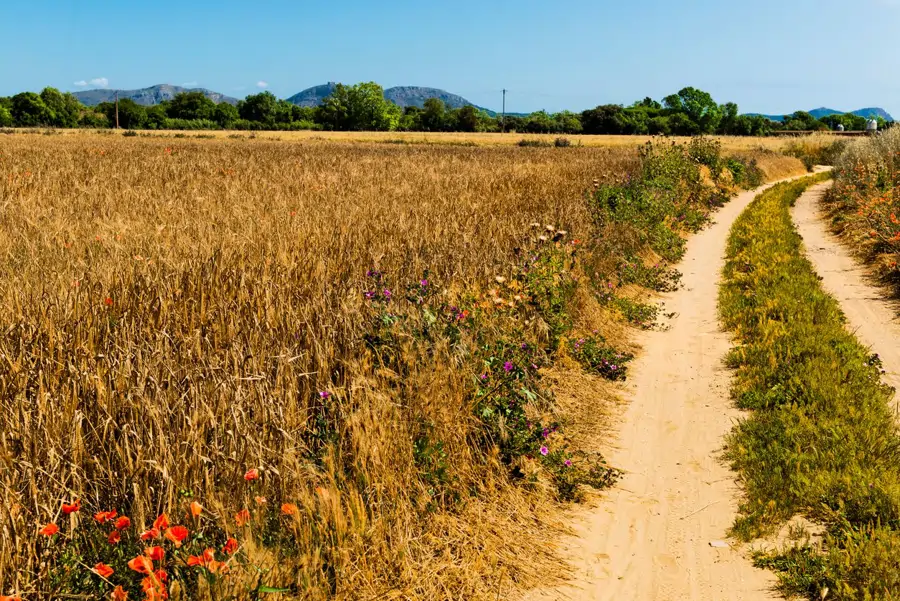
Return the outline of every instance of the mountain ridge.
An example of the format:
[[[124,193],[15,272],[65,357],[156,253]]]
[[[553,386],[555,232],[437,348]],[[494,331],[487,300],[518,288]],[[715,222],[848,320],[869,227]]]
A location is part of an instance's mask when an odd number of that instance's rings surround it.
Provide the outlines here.
[[[201,92],[216,103],[224,102],[237,105],[238,99],[204,88],[189,88],[167,84],[158,84],[150,87],[131,90],[119,90],[105,88],[80,91],[72,93],[81,103],[87,106],[95,106],[105,102],[114,102],[117,91],[119,99],[130,99],[139,105],[150,106],[173,99],[175,95],[185,92]]]
[[[878,107],[869,107],[847,112],[824,107],[820,107],[807,111],[808,113],[817,119],[832,115],[846,114],[850,114],[866,118],[874,117],[879,117],[887,121],[894,121],[892,115],[882,108]],[[780,115],[772,115],[757,113],[747,113],[748,116],[761,116],[769,119],[773,121],[783,121],[790,114]]]

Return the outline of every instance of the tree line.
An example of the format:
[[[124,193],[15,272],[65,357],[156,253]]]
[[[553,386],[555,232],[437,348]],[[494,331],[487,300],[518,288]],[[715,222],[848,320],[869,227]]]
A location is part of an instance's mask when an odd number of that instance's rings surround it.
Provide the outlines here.
[[[736,103],[718,104],[709,93],[689,86],[659,101],[647,98],[628,106],[608,104],[577,113],[568,111],[553,113],[539,111],[526,115],[499,116],[472,106],[451,108],[437,98],[427,99],[422,108],[412,106],[403,108],[385,99],[382,87],[373,82],[351,85],[338,84],[331,95],[318,107],[301,107],[267,92],[251,95],[234,105],[214,102],[201,92],[185,92],[154,106],[142,106],[129,99],[120,99],[118,104],[107,102],[91,108],[81,104],[74,95],[47,87],[40,93],[26,92],[0,99],[0,127],[108,128],[117,126],[127,129],[197,130],[204,129],[271,130],[408,131],[514,132],[551,134],[690,135],[713,134],[747,136],[762,136],[781,130],[833,130],[842,124],[846,130],[865,130],[866,119],[850,114],[832,115],[818,120],[807,112],[796,112],[779,123],[762,116],[740,115]]]

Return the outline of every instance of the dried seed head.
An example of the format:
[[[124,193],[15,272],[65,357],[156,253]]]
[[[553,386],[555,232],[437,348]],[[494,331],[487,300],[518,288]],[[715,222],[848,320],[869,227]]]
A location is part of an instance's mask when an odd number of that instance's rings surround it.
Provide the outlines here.
[[[547,236],[542,235],[538,237],[538,240],[542,242],[546,242],[548,240]]]
[[[533,228],[540,228],[541,226],[541,224],[537,222],[533,222],[529,225]]]
[[[495,280],[498,284],[504,284],[507,280],[505,277],[501,276],[497,276],[496,275]]]
[[[545,230],[552,233],[552,232],[556,231],[556,228],[553,226],[548,224],[548,225],[545,226]]]

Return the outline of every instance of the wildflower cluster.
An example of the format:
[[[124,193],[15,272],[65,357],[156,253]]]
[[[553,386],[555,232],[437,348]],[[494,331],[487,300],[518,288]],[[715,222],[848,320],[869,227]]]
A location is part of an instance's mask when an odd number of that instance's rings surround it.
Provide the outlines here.
[[[165,512],[157,516],[148,528],[138,529],[129,516],[120,514],[116,509],[95,511],[91,517],[82,517],[82,505],[79,499],[61,504],[60,513],[68,518],[61,527],[55,522],[46,523],[38,529],[37,535],[44,540],[46,556],[54,558],[55,575],[53,579],[63,590],[93,594],[102,593],[115,601],[141,598],[151,601],[159,601],[169,598],[171,586],[177,582],[181,589],[202,577],[212,586],[235,567],[245,566],[246,560],[239,555],[241,546],[236,537],[223,531],[216,516],[209,515],[198,502],[192,501],[185,508],[185,525],[174,523]]]
[[[618,352],[607,344],[604,338],[595,334],[585,338],[581,338],[570,343],[570,353],[587,369],[597,373],[607,379],[615,381],[626,379],[627,369],[626,364],[633,359],[633,355],[625,353]]]

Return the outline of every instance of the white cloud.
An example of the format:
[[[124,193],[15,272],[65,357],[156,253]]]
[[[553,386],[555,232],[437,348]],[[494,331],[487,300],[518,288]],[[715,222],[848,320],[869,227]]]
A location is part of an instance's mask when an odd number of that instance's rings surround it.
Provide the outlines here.
[[[97,78],[91,79],[89,83],[92,85],[104,88],[108,87],[109,83],[108,79],[104,77]]]
[[[258,81],[256,85],[257,87],[262,88],[267,88],[269,84],[265,81]]]
[[[182,84],[182,87],[192,88],[193,87],[197,87],[199,82],[195,81],[190,81]]]
[[[88,85],[88,82],[84,80],[75,81],[73,85],[80,87],[84,87]]]

